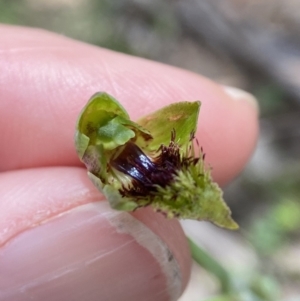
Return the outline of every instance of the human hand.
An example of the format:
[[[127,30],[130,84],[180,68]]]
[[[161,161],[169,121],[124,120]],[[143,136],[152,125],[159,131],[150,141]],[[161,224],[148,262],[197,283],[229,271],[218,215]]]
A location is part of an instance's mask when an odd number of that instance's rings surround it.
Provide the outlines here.
[[[190,270],[190,256],[184,234],[176,219],[169,220],[147,208],[131,213],[117,212],[109,208],[102,196],[91,184],[75,152],[73,137],[77,116],[91,95],[97,91],[106,91],[122,102],[133,120],[175,101],[190,100],[200,100],[202,104],[199,120],[197,137],[206,154],[206,160],[213,168],[213,178],[221,184],[227,183],[243,168],[254,147],[258,132],[257,107],[252,97],[244,92],[222,87],[198,75],[172,67],[102,49],[40,30],[7,26],[0,26],[0,125],[1,129],[0,172],[0,301],[25,301],[29,300],[58,301],[106,300],[155,301],[176,300],[186,285]]]

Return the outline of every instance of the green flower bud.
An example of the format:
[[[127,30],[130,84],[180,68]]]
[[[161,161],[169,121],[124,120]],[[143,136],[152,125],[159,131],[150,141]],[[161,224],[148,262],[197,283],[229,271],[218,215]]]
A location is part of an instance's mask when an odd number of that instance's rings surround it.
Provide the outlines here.
[[[194,143],[194,135],[197,123],[200,106],[200,102],[181,102],[172,104],[146,116],[136,122],[131,121],[126,111],[117,100],[105,93],[96,93],[89,101],[80,114],[76,128],[75,143],[77,152],[80,159],[87,167],[89,177],[100,191],[105,195],[112,208],[119,210],[132,211],[140,207],[151,205],[154,210],[161,212],[169,218],[175,217],[187,219],[208,220],[219,226],[234,229],[238,228],[237,224],[231,219],[231,212],[222,198],[222,192],[216,183],[212,181],[209,169],[205,169],[204,154],[200,151],[199,156],[195,156]]]

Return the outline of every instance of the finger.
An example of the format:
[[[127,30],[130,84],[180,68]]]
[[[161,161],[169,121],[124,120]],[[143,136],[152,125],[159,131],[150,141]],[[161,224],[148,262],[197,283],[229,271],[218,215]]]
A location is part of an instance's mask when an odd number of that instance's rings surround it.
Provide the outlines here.
[[[107,202],[101,201],[101,196],[87,180],[83,168],[45,168],[8,172],[0,175],[1,186],[0,191],[0,246],[0,301],[16,301],[39,300],[49,301],[64,300],[81,301],[108,300],[112,301],[153,300],[158,301],[177,300],[187,281],[190,267],[189,250],[183,233],[176,219],[166,220],[163,216],[148,209],[138,211],[133,214],[115,211],[109,208]]]
[[[220,182],[227,181],[239,172],[252,152],[257,137],[257,110],[252,98],[247,94],[228,90],[198,75],[172,67],[98,48],[39,30],[5,26],[0,29],[0,62],[1,70],[6,70],[0,76],[0,124],[2,131],[0,155],[1,161],[0,170],[56,165],[80,165],[73,144],[74,128],[78,114],[90,96],[97,91],[106,91],[121,101],[134,120],[156,109],[173,102],[185,100],[202,100],[202,105],[197,136],[207,155],[207,162],[213,167],[215,178]]]

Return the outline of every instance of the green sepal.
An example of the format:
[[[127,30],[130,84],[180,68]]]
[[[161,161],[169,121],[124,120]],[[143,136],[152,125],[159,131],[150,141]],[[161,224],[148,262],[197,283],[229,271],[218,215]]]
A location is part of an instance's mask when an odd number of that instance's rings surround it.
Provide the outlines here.
[[[112,186],[110,185],[105,185],[102,191],[104,195],[105,195],[111,206],[114,209],[122,211],[131,211],[135,210],[138,206],[136,202],[133,200],[126,197],[121,196],[119,191]]]
[[[100,92],[93,95],[87,104],[83,109],[78,120],[76,128],[77,130],[75,135],[76,147],[77,153],[81,159],[88,145],[102,145],[105,150],[112,150],[121,145],[123,145],[131,139],[135,137],[137,133],[149,140],[152,138],[149,132],[145,130],[139,125],[131,121],[128,114],[121,104],[118,101],[108,94],[103,92]]]
[[[151,134],[140,125],[130,120],[127,112],[119,102],[107,93],[99,92],[92,96],[81,112],[76,126],[75,141],[76,150],[79,157],[86,165],[89,171],[98,176],[104,181],[107,181],[107,165],[110,159],[114,154],[116,149],[133,139],[139,143],[143,148],[152,138]]]
[[[75,142],[76,150],[76,151],[81,161],[84,155],[84,154],[88,147],[90,139],[84,134],[82,134],[78,129],[75,134],[75,138],[76,144]]]
[[[147,148],[150,151],[155,151],[159,148],[161,144],[168,145],[170,141],[171,132],[175,130],[176,135],[175,140],[180,146],[185,146],[189,142],[191,137],[191,133],[195,132],[197,126],[198,116],[201,104],[199,100],[195,102],[180,102],[171,104],[165,107],[150,114],[145,116],[136,122],[149,131],[153,137],[153,140],[149,144]]]
[[[137,207],[137,203],[125,197],[122,197],[117,189],[111,185],[107,185],[102,182],[99,177],[96,176],[90,172],[88,172],[88,175],[90,179],[97,189],[103,193],[106,198],[109,202],[111,207],[114,209],[122,211],[132,211],[136,209]]]
[[[222,191],[217,184],[212,181],[209,171],[204,170],[203,164],[192,165],[187,169],[180,171],[172,184],[164,188],[159,187],[155,197],[152,203],[153,208],[158,211],[165,212],[168,217],[171,218],[175,217],[183,219],[190,219],[211,221],[218,226],[230,229],[238,229],[238,226],[231,217],[231,212],[222,197]]]

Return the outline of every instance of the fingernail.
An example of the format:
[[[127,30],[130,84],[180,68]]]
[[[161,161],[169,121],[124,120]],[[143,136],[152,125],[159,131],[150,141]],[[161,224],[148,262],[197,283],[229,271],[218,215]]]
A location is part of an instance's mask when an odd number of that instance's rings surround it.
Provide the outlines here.
[[[223,86],[223,88],[225,92],[228,96],[234,100],[243,101],[247,102],[251,105],[252,105],[255,110],[258,111],[259,111],[259,106],[257,101],[255,97],[251,94],[245,91],[234,87],[228,86]]]
[[[45,223],[20,234],[0,249],[0,301],[20,301],[39,300],[48,301],[67,300],[78,301],[87,300],[92,301],[107,300],[111,301],[120,300],[124,301],[141,300],[177,300],[180,295],[182,283],[179,265],[165,242],[141,222],[127,212],[117,212],[109,208],[106,202],[97,202],[78,207]]]

